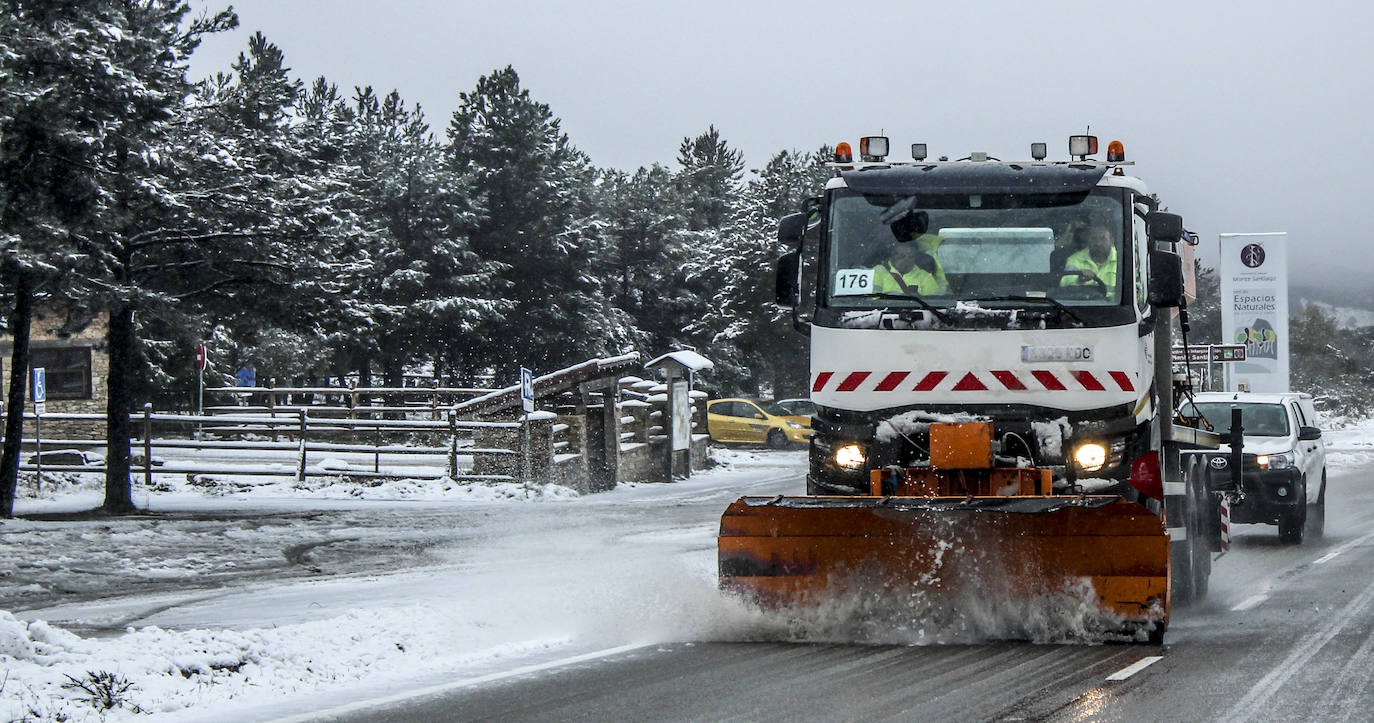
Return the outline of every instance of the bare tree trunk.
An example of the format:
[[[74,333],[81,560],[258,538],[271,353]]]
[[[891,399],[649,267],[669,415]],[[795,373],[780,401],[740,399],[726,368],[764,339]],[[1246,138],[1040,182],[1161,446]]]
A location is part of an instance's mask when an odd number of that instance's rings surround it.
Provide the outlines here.
[[[23,425],[23,412],[26,400],[26,385],[29,362],[29,342],[32,313],[32,286],[30,277],[21,270],[14,273],[14,290],[15,300],[11,326],[13,346],[10,364],[11,375],[7,400],[3,450],[0,454],[0,517],[12,517],[18,481],[18,467],[20,462]]]
[[[112,513],[126,513],[134,511],[130,473],[130,440],[133,430],[130,414],[133,406],[131,388],[134,375],[135,344],[132,306],[117,301],[111,311],[107,336],[109,351],[109,371],[107,379],[107,425],[106,492],[103,510]]]

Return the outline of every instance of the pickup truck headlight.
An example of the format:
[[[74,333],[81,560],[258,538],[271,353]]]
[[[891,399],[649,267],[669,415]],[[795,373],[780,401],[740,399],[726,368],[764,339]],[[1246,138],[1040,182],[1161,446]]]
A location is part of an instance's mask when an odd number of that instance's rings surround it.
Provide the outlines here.
[[[1261,468],[1277,470],[1288,469],[1291,465],[1291,460],[1288,454],[1269,454],[1267,455],[1258,455],[1256,461]]]

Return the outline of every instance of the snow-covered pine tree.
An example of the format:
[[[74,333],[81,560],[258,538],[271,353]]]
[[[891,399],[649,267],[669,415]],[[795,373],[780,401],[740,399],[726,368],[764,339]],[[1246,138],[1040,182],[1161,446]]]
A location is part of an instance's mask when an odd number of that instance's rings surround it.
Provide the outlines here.
[[[709,349],[718,366],[712,380],[731,393],[760,394],[765,386],[775,394],[800,394],[805,387],[807,355],[803,337],[792,332],[790,316],[772,303],[777,258],[787,251],[776,242],[776,227],[779,217],[795,211],[806,196],[815,194],[825,181],[828,152],[825,148],[813,153],[779,152],[747,183],[720,235],[707,245],[703,272],[717,302],[706,307],[700,320],[692,327],[700,334],[710,336]]]
[[[449,124],[447,154],[452,172],[472,175],[474,201],[487,211],[470,234],[471,249],[486,261],[499,264],[499,270],[487,276],[485,297],[507,299],[514,305],[501,324],[485,324],[480,331],[486,344],[462,352],[461,363],[469,368],[490,367],[501,380],[513,380],[518,366],[547,371],[615,349],[629,336],[623,318],[602,297],[598,277],[604,246],[589,202],[594,173],[586,156],[573,146],[546,104],[535,102],[521,86],[516,71],[508,66],[479,79],[474,91],[460,93],[460,103]]]
[[[170,3],[123,4],[123,36],[135,40],[115,56],[130,78],[128,114],[118,142],[99,158],[113,203],[90,234],[110,320],[108,343],[110,352],[106,510],[118,512],[132,509],[128,473],[129,412],[147,368],[138,335],[153,319],[169,327],[225,312],[290,314],[297,289],[317,289],[328,257],[314,252],[324,230],[340,222],[330,205],[333,189],[327,178],[321,178],[290,124],[290,111],[300,84],[288,79],[280,51],[257,34],[235,67],[236,79],[197,94],[200,104],[184,104],[192,89],[185,76],[186,62],[200,35],[180,29],[184,4]]]
[[[606,296],[631,319],[635,331],[634,346],[644,353],[652,356],[687,344],[685,329],[700,301],[689,292],[684,269],[693,252],[692,244],[696,237],[686,229],[688,212],[671,170],[657,164],[629,174],[618,171],[604,171],[597,189],[597,206],[607,247],[606,263],[601,272]]]
[[[408,109],[395,91],[379,99],[370,88],[359,89],[349,112],[353,120],[348,147],[350,159],[359,168],[354,193],[368,201],[358,212],[368,233],[371,263],[360,283],[361,296],[369,305],[371,344],[388,386],[400,386],[404,368],[425,361],[444,368],[454,348],[478,347],[481,342],[474,333],[481,327],[499,324],[512,303],[501,298],[484,298],[484,280],[500,268],[479,259],[469,248],[467,234],[481,222],[481,208],[473,205],[471,174],[457,172],[448,164],[419,107]]]

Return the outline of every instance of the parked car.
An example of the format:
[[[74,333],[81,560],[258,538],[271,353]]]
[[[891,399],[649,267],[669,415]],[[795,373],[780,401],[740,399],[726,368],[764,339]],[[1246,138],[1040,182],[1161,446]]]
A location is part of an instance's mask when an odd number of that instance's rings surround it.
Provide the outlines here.
[[[814,416],[816,412],[815,404],[809,398],[791,398],[777,400],[775,403],[779,406],[789,411],[792,415],[810,418]]]
[[[1277,524],[1280,538],[1287,542],[1302,543],[1304,535],[1319,538],[1324,532],[1326,473],[1326,455],[1321,430],[1315,426],[1315,409],[1311,395],[1296,393],[1241,393],[1212,392],[1197,394],[1179,410],[1186,417],[1202,416],[1218,433],[1229,434],[1233,408],[1240,408],[1244,434],[1242,488],[1244,500],[1231,506],[1231,522]],[[1210,487],[1215,490],[1227,487],[1232,483],[1228,444],[1216,452],[1205,453],[1210,474]]]
[[[810,418],[792,415],[788,410],[772,402],[741,398],[710,400],[707,407],[708,432],[714,441],[741,443],[761,443],[773,448],[782,448],[790,444],[804,444],[810,437]]]

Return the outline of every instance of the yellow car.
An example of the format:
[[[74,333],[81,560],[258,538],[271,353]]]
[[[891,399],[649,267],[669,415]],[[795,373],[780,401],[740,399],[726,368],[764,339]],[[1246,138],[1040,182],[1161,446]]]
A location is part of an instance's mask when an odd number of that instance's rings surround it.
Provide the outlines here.
[[[776,449],[785,447],[789,444],[805,444],[811,435],[810,418],[793,415],[787,410],[772,402],[741,398],[710,400],[707,409],[708,431],[712,439],[719,442],[760,443]]]

